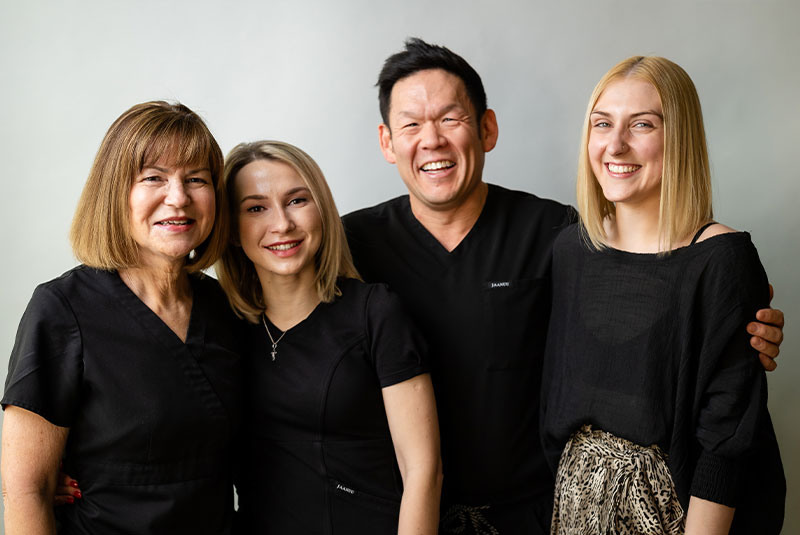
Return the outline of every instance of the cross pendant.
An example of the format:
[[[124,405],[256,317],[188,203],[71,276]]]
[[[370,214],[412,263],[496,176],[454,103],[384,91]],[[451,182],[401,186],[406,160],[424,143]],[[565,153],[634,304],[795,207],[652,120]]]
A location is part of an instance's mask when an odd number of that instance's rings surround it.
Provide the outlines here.
[[[271,353],[271,357],[272,361],[275,361],[276,359],[276,353],[277,355],[276,346],[278,344],[273,344]]]

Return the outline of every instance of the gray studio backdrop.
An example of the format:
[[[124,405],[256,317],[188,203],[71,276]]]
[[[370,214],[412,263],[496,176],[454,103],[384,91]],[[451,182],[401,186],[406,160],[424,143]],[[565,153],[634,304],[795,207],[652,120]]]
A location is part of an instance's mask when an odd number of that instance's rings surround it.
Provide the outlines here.
[[[75,264],[66,237],[72,213],[99,142],[113,119],[134,103],[154,99],[178,99],[204,116],[225,153],[242,140],[283,139],[308,150],[326,173],[342,213],[404,193],[397,172],[382,160],[377,141],[378,114],[374,81],[384,58],[400,48],[405,37],[415,36],[446,45],[463,55],[483,76],[491,108],[496,110],[500,127],[499,146],[487,157],[486,180],[572,204],[580,125],[588,97],[597,79],[614,63],[633,54],[661,54],[681,64],[695,80],[704,108],[714,179],[717,220],[751,233],[777,294],[774,303],[786,313],[790,325],[778,371],[769,375],[771,407],[789,481],[786,533],[800,533],[800,462],[798,420],[800,301],[794,263],[798,258],[800,178],[798,170],[800,59],[800,4],[795,0],[673,0],[458,1],[407,0],[403,2],[293,0],[240,2],[189,1],[0,1],[0,210],[3,259],[0,271],[0,369],[5,370],[19,319],[36,284],[57,276]]]

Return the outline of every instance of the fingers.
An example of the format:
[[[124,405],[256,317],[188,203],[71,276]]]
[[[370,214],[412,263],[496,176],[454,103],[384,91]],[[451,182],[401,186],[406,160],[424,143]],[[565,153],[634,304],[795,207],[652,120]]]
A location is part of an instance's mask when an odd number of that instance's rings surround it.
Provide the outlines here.
[[[774,289],[772,285],[770,284],[768,284],[769,290],[769,302],[771,303],[772,300],[774,296]]]
[[[83,498],[77,481],[71,478],[66,474],[60,472],[58,479],[54,497],[54,505],[58,506],[63,505],[73,504],[76,499]]]
[[[761,322],[773,325],[777,327],[784,328],[784,313],[778,309],[768,308],[759,310],[756,314],[756,318]]]
[[[775,345],[776,353],[772,356],[776,356],[778,347],[783,342],[783,331],[781,327],[771,325],[757,322],[752,322],[747,325],[747,332],[753,336],[761,338],[765,343]],[[762,348],[753,344],[754,348],[761,350]]]
[[[777,367],[778,364],[770,357],[761,353],[759,355],[759,359],[762,365],[766,371],[774,371]]]
[[[751,346],[765,356],[774,360],[779,354],[780,350],[778,345],[770,342],[762,337],[754,336],[750,340]]]

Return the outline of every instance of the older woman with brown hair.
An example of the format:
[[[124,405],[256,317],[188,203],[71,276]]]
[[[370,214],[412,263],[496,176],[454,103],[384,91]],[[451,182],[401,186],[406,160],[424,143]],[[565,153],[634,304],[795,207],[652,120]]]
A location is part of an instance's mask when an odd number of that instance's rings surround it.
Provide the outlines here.
[[[221,178],[223,159],[219,147],[201,119],[184,105],[150,101],[130,108],[113,123],[103,139],[76,210],[70,235],[75,255],[83,264],[36,289],[19,326],[2,403],[4,410],[2,464],[6,534],[56,533],[218,534],[230,531],[232,512],[230,445],[238,426],[240,403],[239,327],[217,283],[199,272],[216,262],[227,242],[227,204]],[[54,515],[51,501],[61,460],[65,471],[81,482],[82,499]]]

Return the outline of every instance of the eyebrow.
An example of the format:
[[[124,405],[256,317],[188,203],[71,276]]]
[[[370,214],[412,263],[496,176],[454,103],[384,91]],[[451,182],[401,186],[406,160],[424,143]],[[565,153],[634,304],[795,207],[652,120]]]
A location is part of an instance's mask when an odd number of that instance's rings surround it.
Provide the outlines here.
[[[438,109],[435,115],[439,116],[446,114],[456,109],[462,111],[466,114],[468,112],[464,108],[460,103],[453,103]],[[406,110],[402,110],[397,112],[399,116],[411,118],[416,118],[421,114]]]
[[[305,186],[298,186],[300,187],[293,188],[287,191],[284,196],[288,197],[300,192],[306,192],[310,195],[311,194],[309,188]],[[245,196],[241,199],[240,204],[248,200],[263,200],[268,198],[268,196],[260,194],[253,194]]]
[[[145,165],[142,169],[142,171],[149,169],[155,170],[159,171],[166,174],[169,170],[165,168],[160,167],[153,165]],[[210,169],[207,167],[201,167],[203,168],[192,169],[187,172],[187,174],[191,174],[198,173],[204,171],[210,172]]]
[[[655,110],[647,110],[631,114],[631,117],[637,117],[645,115],[654,115],[658,117],[663,120],[663,115]],[[591,116],[597,114],[606,117],[611,117],[611,114],[608,113],[601,110],[595,110],[591,112]]]

